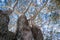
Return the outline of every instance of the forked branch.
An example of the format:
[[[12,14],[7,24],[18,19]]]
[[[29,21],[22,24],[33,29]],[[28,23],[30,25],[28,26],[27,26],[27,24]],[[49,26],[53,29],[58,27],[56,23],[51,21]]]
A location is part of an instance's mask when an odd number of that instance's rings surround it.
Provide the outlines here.
[[[30,3],[29,3],[27,8],[22,12],[18,11],[15,9],[14,12],[18,14],[24,14],[25,16],[25,14],[28,10],[32,2],[30,0]],[[21,5],[22,5],[22,4],[21,3]]]
[[[48,1],[49,0],[46,0],[46,1],[43,5],[39,10],[35,8],[36,9],[36,13],[33,17],[32,15],[31,17],[28,21],[30,22],[31,28],[34,24],[35,25],[34,21],[33,21],[36,17],[46,5]]]
[[[46,1],[43,5],[39,10],[37,9],[36,8],[36,13],[32,18],[33,21],[36,17],[46,5],[48,1],[49,0],[46,0]]]
[[[23,14],[25,14],[28,10],[31,5],[32,1],[29,2],[31,3],[29,3],[27,8],[23,11]]]
[[[13,11],[14,9],[18,3],[18,0],[16,0],[16,1],[13,6]]]
[[[14,10],[14,9],[16,6],[18,2],[18,0],[16,0],[16,1],[13,6],[14,7],[6,6],[2,6],[2,8],[9,8],[9,10],[4,11],[9,14],[7,15],[10,15]],[[1,7],[1,6],[0,5],[0,7]]]
[[[29,8],[31,5],[32,1],[30,1],[27,8],[22,12],[22,13],[16,10],[14,11],[18,14],[24,14],[25,16],[25,14],[29,9]]]

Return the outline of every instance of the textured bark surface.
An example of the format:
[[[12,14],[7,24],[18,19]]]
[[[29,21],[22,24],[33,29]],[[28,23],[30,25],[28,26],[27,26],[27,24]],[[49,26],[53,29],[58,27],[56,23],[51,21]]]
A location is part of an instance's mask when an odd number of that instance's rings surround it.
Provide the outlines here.
[[[15,34],[11,32],[7,31],[9,32],[2,34],[0,32],[0,40],[15,40]]]
[[[34,39],[35,40],[43,40],[43,35],[40,29],[39,29],[35,26],[33,25],[31,29]]]
[[[8,14],[7,15],[4,11],[0,10],[0,40],[15,40],[15,34],[9,31],[8,30],[9,17]]]
[[[16,35],[13,33],[9,31],[8,30],[9,17],[8,14],[7,14],[0,10],[0,40],[43,40],[43,36],[41,30],[37,28],[37,27],[33,25],[32,28],[30,27],[27,19],[25,15],[21,15],[18,19],[17,24],[17,30]]]
[[[8,29],[9,17],[6,13],[3,12],[5,11],[0,10],[0,33],[3,32],[3,33],[8,31]]]
[[[36,26],[32,26],[32,28],[30,27],[27,19],[25,15],[21,15],[18,19],[17,26],[18,26],[17,31],[17,39],[20,40],[43,40],[43,35],[40,29],[39,30]]]
[[[31,30],[28,23],[28,20],[27,20],[25,15],[21,15],[18,19],[17,26],[18,26],[17,31],[17,40],[33,40],[33,38]]]

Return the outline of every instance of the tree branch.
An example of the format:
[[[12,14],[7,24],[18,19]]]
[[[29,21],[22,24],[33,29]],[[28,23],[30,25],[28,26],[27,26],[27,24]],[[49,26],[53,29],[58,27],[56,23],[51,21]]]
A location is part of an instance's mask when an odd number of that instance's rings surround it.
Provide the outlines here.
[[[30,3],[29,3],[27,8],[23,11],[23,14],[25,14],[28,10],[32,2],[30,0]]]
[[[36,13],[33,17],[32,16],[33,20],[34,20],[39,13],[40,11],[41,13],[41,11],[46,5],[48,1],[49,0],[47,0],[42,7],[38,10],[37,8]]]
[[[18,0],[16,0],[16,2],[14,4],[12,8],[13,8],[13,11],[14,9],[18,3]]]
[[[10,9],[5,11],[9,16],[14,10],[14,9],[16,6],[18,2],[18,0],[15,1],[17,2],[15,2],[13,7],[7,6],[2,6],[2,8],[8,8]],[[0,5],[0,7],[1,7],[1,6]]]

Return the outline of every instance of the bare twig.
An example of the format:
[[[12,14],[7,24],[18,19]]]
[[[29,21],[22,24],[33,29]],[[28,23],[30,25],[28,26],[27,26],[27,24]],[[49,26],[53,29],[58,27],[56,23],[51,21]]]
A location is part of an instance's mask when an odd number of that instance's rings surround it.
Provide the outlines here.
[[[33,21],[39,13],[40,11],[41,13],[41,11],[46,5],[48,1],[48,0],[44,3],[44,5],[39,9],[40,10],[36,9],[36,14],[34,16],[30,16],[32,17],[28,20],[30,23],[31,27],[36,24],[33,22],[35,21]]]
[[[29,3],[27,8],[23,11],[23,14],[25,14],[28,10],[32,2],[30,0],[30,3]]]
[[[16,1],[13,6],[13,11],[14,9],[18,3],[18,0],[16,0]]]
[[[14,9],[16,6],[18,2],[18,0],[15,1],[17,2],[15,2],[13,7],[7,6],[2,6],[2,8],[9,8],[9,10],[4,11],[9,14],[7,15],[10,15],[14,10]],[[0,7],[1,7],[1,6],[0,5]]]
[[[46,5],[48,1],[49,0],[47,0],[42,7],[38,10],[37,8],[36,13],[32,18],[33,18],[33,21],[39,13]]]
[[[11,8],[9,9],[13,10],[12,7],[8,6],[0,6],[2,8]]]
[[[19,12],[21,11],[14,10],[14,12],[18,14],[18,15],[23,13]]]
[[[13,6],[14,7],[6,6],[2,6],[2,8],[8,8],[10,9],[6,12],[10,14],[11,13],[14,11],[14,12],[18,14],[22,14],[21,12],[17,11],[17,9],[14,9],[16,6],[18,2],[18,0],[16,0],[16,1]],[[23,11],[23,14],[24,14],[27,12],[32,2],[30,0],[30,3],[29,3],[27,8]],[[1,6],[0,5],[0,7],[1,7]],[[9,11],[10,11],[11,12],[9,12]]]

